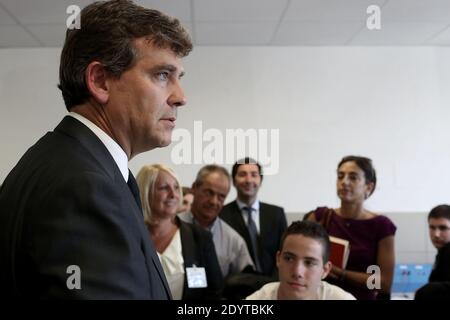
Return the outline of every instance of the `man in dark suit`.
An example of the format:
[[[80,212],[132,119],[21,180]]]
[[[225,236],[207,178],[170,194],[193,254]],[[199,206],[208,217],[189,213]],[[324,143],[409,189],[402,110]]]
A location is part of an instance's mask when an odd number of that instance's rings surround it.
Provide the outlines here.
[[[429,280],[431,282],[450,282],[450,206],[445,204],[434,207],[431,211],[428,216],[429,233],[430,239],[435,247],[438,251]]]
[[[90,4],[81,11],[81,28],[68,30],[61,56],[60,75],[60,88],[69,113],[53,131],[48,133],[27,151],[7,177],[0,192],[0,297],[10,297],[76,299],[170,299],[171,295],[157,255],[144,224],[136,183],[126,163],[138,153],[169,145],[178,107],[185,104],[185,97],[179,81],[183,73],[181,59],[193,48],[189,37],[178,21],[158,11],[143,8],[128,1],[114,0]]]
[[[220,213],[220,217],[235,229],[245,240],[255,264],[257,270],[268,276],[277,278],[277,271],[275,261],[276,257],[276,253],[279,247],[282,235],[287,228],[287,223],[284,208],[261,202],[256,198],[263,178],[261,165],[253,159],[247,157],[238,161],[233,165],[232,172],[233,185],[237,188],[237,199],[224,207]]]
[[[416,291],[414,299],[417,300],[450,300],[450,205],[443,204],[435,207],[428,213],[428,223],[430,240],[438,251],[434,262],[432,271],[429,277],[429,282]]]

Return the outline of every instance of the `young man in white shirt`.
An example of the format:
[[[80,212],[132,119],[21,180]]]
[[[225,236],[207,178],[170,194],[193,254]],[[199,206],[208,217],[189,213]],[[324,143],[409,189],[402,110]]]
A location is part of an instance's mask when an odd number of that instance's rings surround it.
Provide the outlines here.
[[[291,224],[283,235],[280,249],[277,253],[276,261],[280,281],[267,284],[251,295],[247,297],[247,300],[355,300],[355,298],[349,293],[336,286],[330,284],[322,280],[327,276],[332,266],[329,260],[330,244],[328,235],[322,226],[313,221],[296,221]]]

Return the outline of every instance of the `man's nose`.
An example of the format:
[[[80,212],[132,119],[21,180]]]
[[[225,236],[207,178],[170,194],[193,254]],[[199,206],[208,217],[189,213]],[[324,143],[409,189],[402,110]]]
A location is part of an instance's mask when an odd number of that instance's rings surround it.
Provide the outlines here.
[[[439,238],[440,234],[440,230],[437,228],[430,228],[430,236],[433,238]]]
[[[249,175],[247,175],[245,181],[248,183],[253,183],[255,179],[253,176]]]
[[[172,93],[169,97],[168,103],[170,106],[179,107],[184,105],[187,103],[187,99],[181,86],[180,80],[176,80],[174,86],[173,92]]]
[[[212,195],[209,200],[210,200],[210,203],[216,206],[219,205],[220,202],[219,197],[218,195]]]
[[[304,264],[300,262],[299,262],[294,265],[294,273],[295,277],[299,278],[303,278],[304,277],[304,273],[305,269]]]

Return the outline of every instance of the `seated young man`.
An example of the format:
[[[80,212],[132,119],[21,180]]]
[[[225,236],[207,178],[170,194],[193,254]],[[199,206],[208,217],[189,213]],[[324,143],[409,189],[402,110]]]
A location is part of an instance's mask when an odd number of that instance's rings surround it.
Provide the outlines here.
[[[429,279],[430,282],[437,282],[450,281],[450,205],[439,205],[431,210],[428,216],[429,232],[431,241],[438,251],[433,268],[432,272]]]
[[[430,239],[433,244],[438,251],[429,279],[429,283],[420,288],[415,295],[415,300],[446,300],[450,299],[450,205],[440,205],[433,208],[430,212],[428,216],[429,233]]]
[[[276,261],[280,281],[267,284],[245,299],[250,300],[355,300],[354,296],[338,287],[321,280],[327,276],[331,268],[331,262],[329,261],[330,243],[328,235],[324,228],[316,222],[308,221],[296,221],[289,226],[282,237],[280,250],[277,253]]]

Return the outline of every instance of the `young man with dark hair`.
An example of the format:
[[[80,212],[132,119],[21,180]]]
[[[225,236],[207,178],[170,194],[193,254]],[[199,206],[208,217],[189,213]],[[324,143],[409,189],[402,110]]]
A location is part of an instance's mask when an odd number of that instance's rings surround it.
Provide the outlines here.
[[[429,283],[420,288],[415,295],[415,300],[448,300],[450,297],[450,206],[445,204],[434,207],[430,212],[428,216],[429,234],[431,241],[438,251],[429,279]]]
[[[438,251],[434,265],[429,280],[431,282],[435,282],[450,281],[450,205],[439,205],[431,210],[428,216],[429,233],[431,241]]]
[[[258,291],[246,298],[249,300],[354,300],[355,298],[349,293],[336,286],[330,284],[321,280],[326,277],[331,269],[331,262],[329,261],[330,247],[330,243],[328,235],[323,227],[316,222],[308,221],[298,221],[292,223],[287,229],[282,238],[280,249],[277,253],[276,260],[280,281],[267,284]]]

